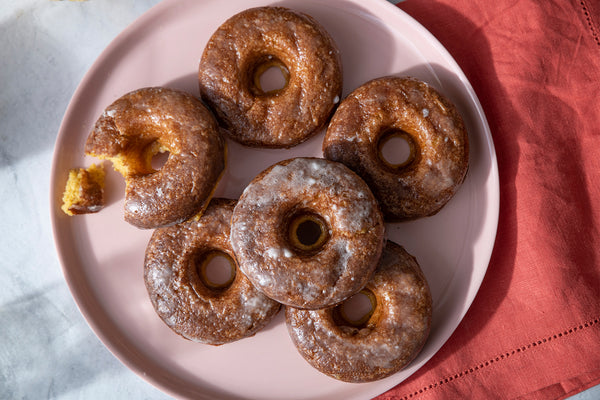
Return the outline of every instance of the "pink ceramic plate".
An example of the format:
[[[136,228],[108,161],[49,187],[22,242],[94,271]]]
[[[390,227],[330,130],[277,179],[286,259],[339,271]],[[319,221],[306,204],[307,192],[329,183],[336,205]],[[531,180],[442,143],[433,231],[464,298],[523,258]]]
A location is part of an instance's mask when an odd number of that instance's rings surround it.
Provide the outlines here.
[[[375,396],[398,384],[420,368],[446,341],[462,319],[478,290],[488,265],[496,232],[499,202],[497,165],[491,136],[481,107],[469,83],[453,59],[429,32],[397,8],[383,0],[294,0],[278,2],[267,0],[166,0],[149,11],[117,37],[100,56],[78,87],[68,108],[57,139],[52,169],[51,207],[56,246],[68,284],[77,303],[93,330],[120,360],[145,379],[171,395],[182,398],[341,399],[363,399]],[[98,214],[68,217],[60,211],[61,197],[69,168],[87,165],[94,161],[83,156],[83,148],[88,132],[105,107],[126,92],[142,87],[164,85],[197,93],[197,66],[206,42],[214,30],[227,18],[245,8],[269,4],[283,5],[311,14],[332,34],[340,49],[343,61],[345,94],[372,78],[390,74],[411,75],[427,81],[456,103],[469,129],[471,148],[470,168],[466,181],[457,194],[438,215],[413,222],[387,225],[387,235],[418,258],[433,291],[434,312],[431,336],[418,358],[406,369],[384,380],[366,384],[347,384],[328,378],[310,367],[296,351],[288,336],[282,314],[254,337],[219,347],[191,343],[171,332],[156,315],[149,300],[142,278],[144,251],[151,232],[137,229],[125,223],[122,215],[123,179],[109,167],[107,175],[108,206]],[[322,133],[292,150],[247,149],[230,142],[228,169],[217,190],[216,196],[237,198],[253,176],[276,161],[300,155],[321,156]]]

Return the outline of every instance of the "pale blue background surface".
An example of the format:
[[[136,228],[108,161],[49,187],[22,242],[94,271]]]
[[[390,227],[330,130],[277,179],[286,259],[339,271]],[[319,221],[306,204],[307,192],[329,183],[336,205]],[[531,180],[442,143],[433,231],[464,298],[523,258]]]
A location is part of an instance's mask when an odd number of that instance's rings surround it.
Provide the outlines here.
[[[109,353],[92,332],[78,311],[65,283],[52,241],[49,204],[49,172],[55,139],[65,109],[79,81],[103,48],[125,27],[159,0],[93,0],[82,2],[39,0],[3,1],[0,7],[0,171],[0,225],[2,232],[0,249],[0,399],[164,399],[168,398],[125,367]],[[577,400],[600,399],[600,388],[596,388],[578,396]]]

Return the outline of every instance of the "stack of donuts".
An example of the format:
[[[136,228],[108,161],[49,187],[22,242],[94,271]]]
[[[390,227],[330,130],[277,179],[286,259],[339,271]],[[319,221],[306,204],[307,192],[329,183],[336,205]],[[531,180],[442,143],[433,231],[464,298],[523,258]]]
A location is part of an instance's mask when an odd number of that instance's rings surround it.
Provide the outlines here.
[[[224,22],[209,39],[199,65],[200,98],[171,88],[144,88],[126,94],[105,109],[87,139],[85,153],[109,161],[126,179],[125,220],[136,227],[154,230],[145,254],[144,277],[149,296],[158,315],[173,331],[187,339],[216,346],[254,335],[284,306],[289,336],[302,356],[316,369],[334,378],[350,382],[365,382],[384,378],[407,366],[421,350],[429,334],[433,305],[429,287],[416,259],[400,245],[384,239],[386,224],[434,215],[452,198],[465,178],[468,166],[468,139],[464,124],[454,105],[426,83],[411,77],[381,77],[365,83],[342,99],[342,71],[340,54],[331,36],[311,16],[282,7],[260,7],[243,11]],[[211,198],[226,166],[226,140],[233,140],[246,146],[282,149],[282,160],[256,175],[237,199]],[[286,157],[284,151],[325,130],[322,158]],[[384,144],[397,137],[406,141],[410,154],[399,163],[382,156]],[[219,256],[232,271],[225,283],[212,281],[206,267]],[[278,89],[263,88],[260,77],[269,67],[279,69],[286,82]],[[358,318],[348,316],[347,301],[360,294],[369,300],[370,310]],[[157,171],[150,160],[158,152],[168,152],[168,161]]]

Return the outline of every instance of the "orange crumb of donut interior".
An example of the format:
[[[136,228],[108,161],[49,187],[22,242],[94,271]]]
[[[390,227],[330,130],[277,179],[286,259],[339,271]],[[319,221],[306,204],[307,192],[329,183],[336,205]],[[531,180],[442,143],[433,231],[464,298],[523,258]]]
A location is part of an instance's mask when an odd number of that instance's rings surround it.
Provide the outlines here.
[[[110,161],[115,171],[119,172],[122,176],[126,178],[132,175],[142,175],[157,172],[152,166],[153,157],[160,153],[169,152],[169,149],[161,144],[157,141],[152,141],[150,144],[132,147],[126,151],[124,151],[113,156],[101,155],[103,154],[87,153],[91,156],[101,159]]]
[[[77,168],[69,170],[69,175],[62,198],[63,202],[61,208],[66,214],[70,216],[78,214],[93,213],[100,211],[104,205],[104,194],[103,196],[104,186],[105,172],[102,165],[91,164],[87,169],[83,168]]]

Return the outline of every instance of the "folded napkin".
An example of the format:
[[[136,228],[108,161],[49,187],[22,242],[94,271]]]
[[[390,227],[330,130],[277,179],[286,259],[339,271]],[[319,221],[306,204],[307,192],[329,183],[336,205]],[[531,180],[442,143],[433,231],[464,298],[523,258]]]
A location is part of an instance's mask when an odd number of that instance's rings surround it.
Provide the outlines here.
[[[498,158],[501,197],[499,226],[492,258],[480,291],[463,321],[450,339],[428,363],[408,380],[382,395],[378,399],[560,399],[600,383],[600,3],[595,0],[506,0],[484,1],[462,0],[407,0],[398,6],[415,18],[440,40],[457,61],[474,87],[489,121]]]

